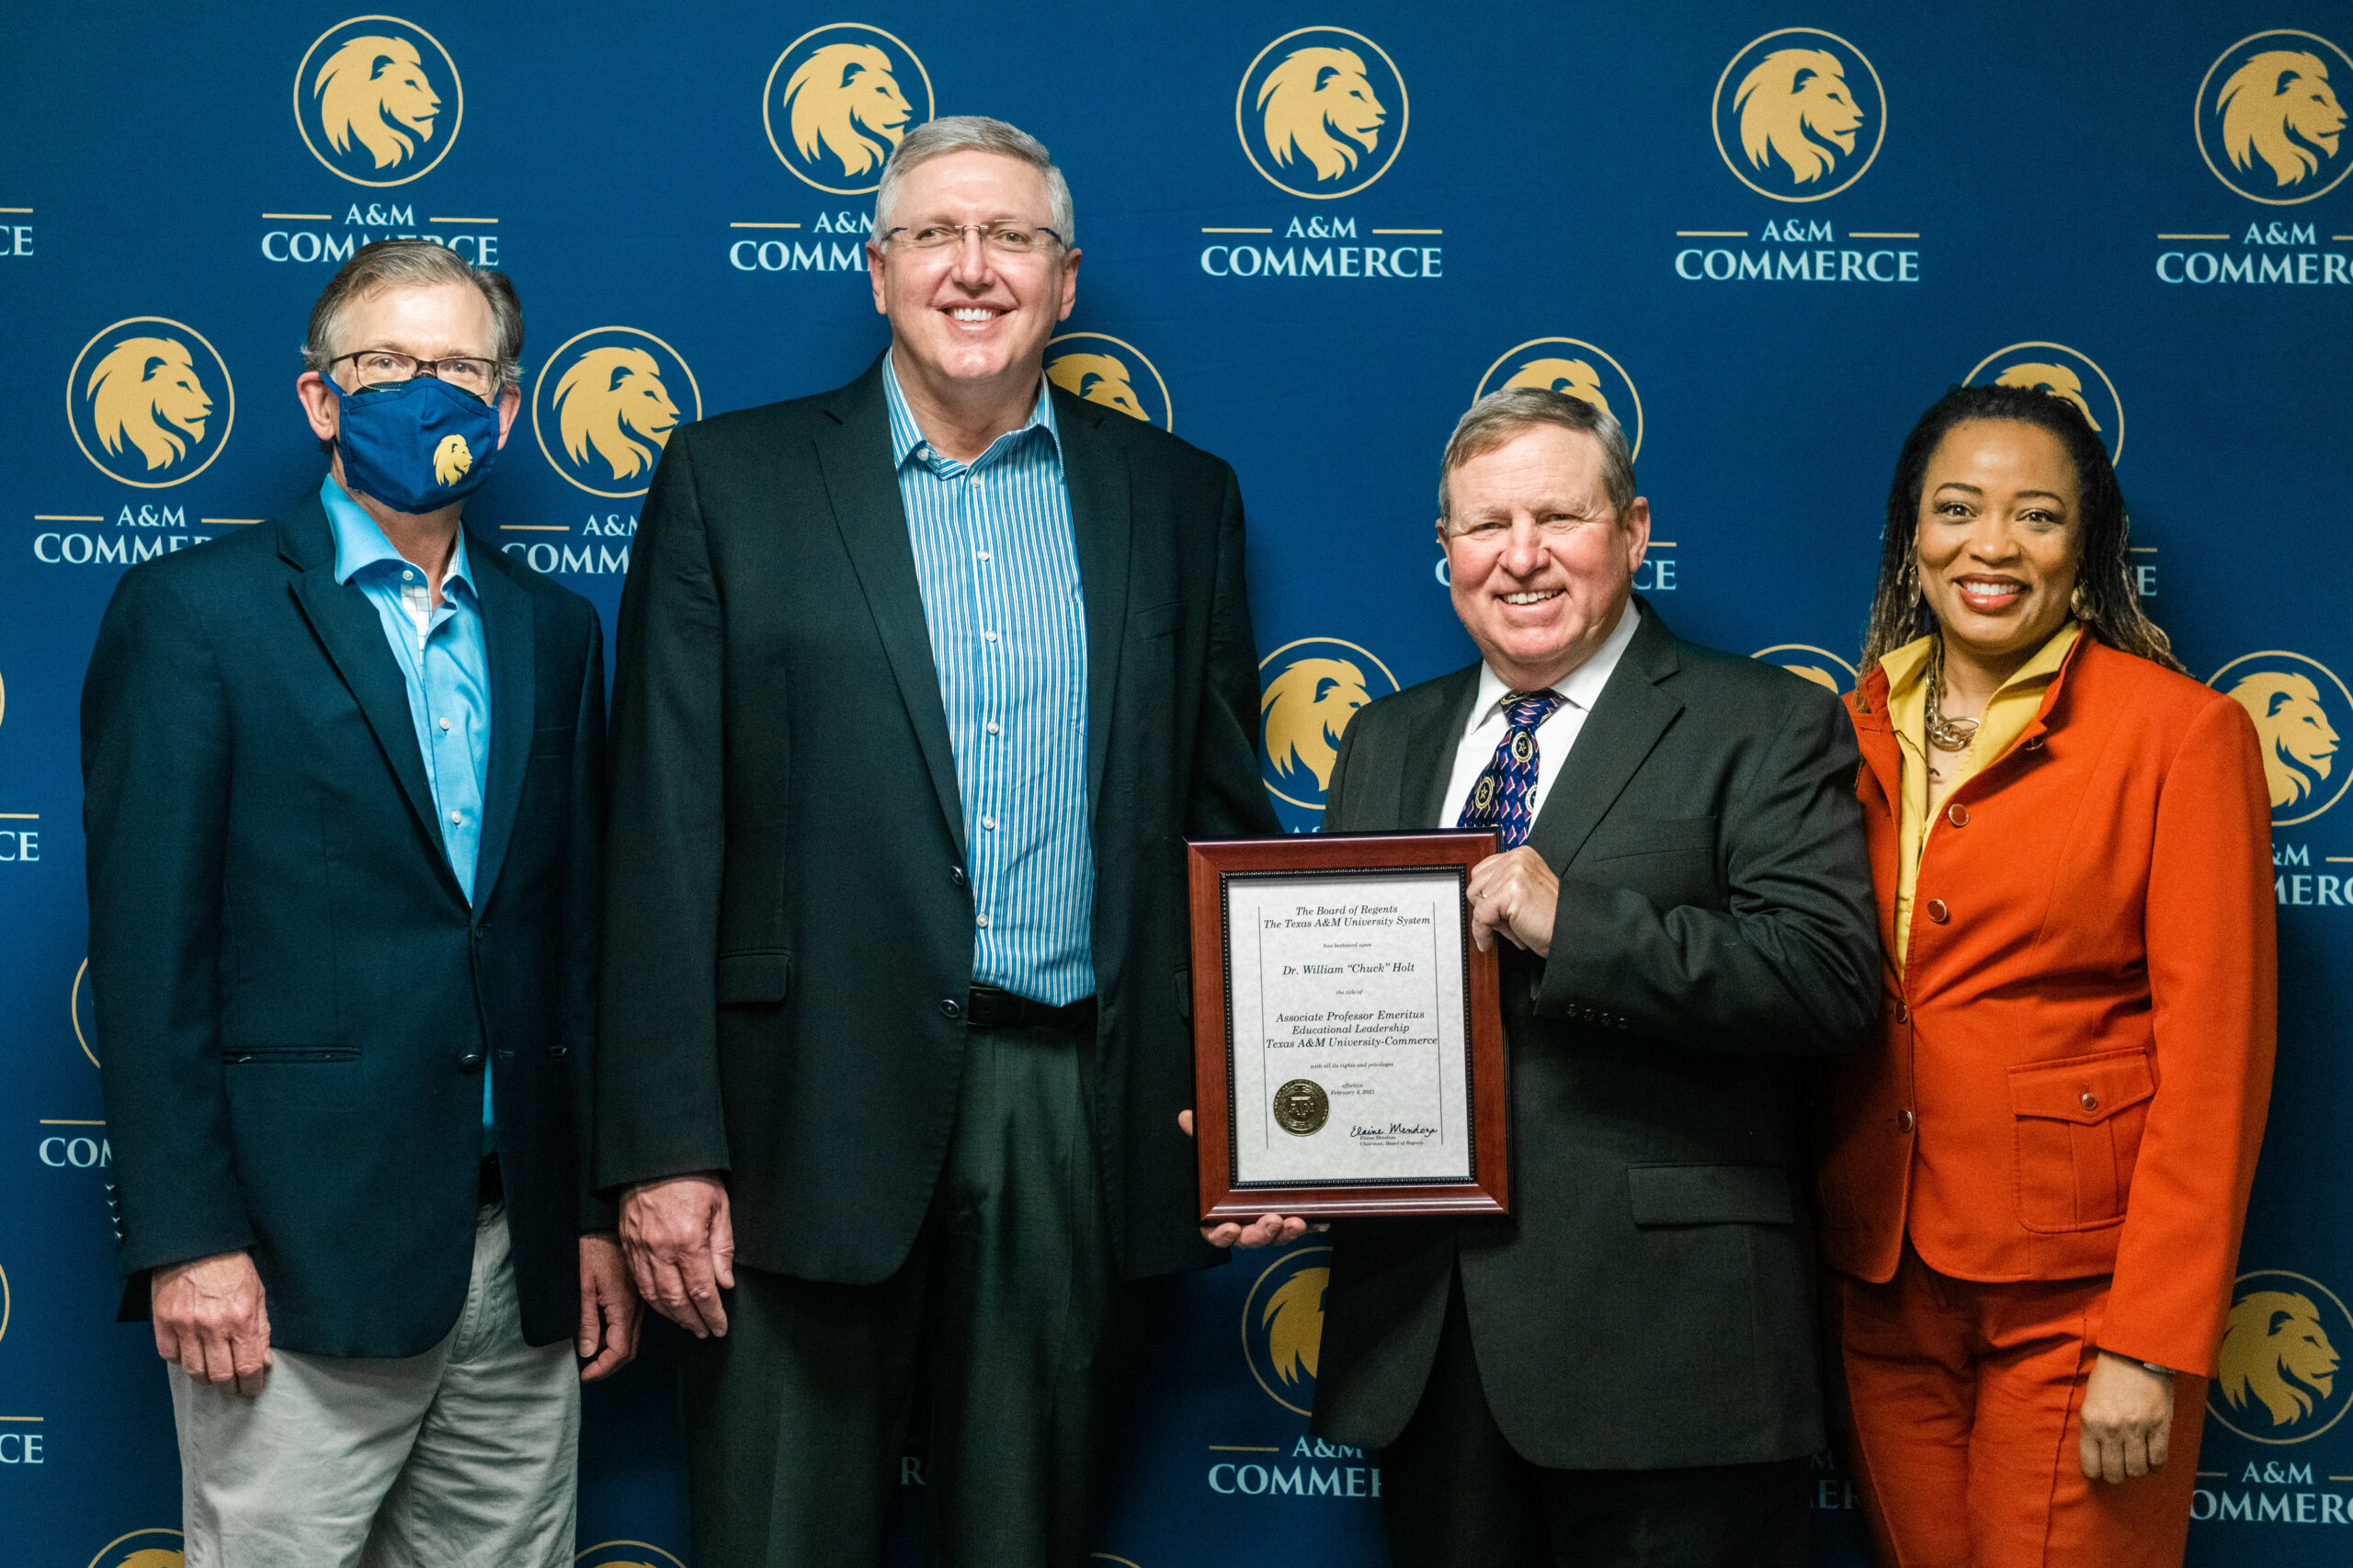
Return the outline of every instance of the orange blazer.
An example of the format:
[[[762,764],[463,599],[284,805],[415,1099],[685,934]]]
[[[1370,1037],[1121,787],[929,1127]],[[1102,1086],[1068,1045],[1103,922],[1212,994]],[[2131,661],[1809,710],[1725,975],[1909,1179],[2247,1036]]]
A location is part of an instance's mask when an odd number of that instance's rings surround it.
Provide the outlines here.
[[[2079,640],[2032,721],[2007,753],[1955,790],[1927,836],[1916,888],[1905,973],[1893,963],[1901,752],[1886,714],[1886,676],[1875,667],[1847,701],[1864,761],[1857,780],[1878,892],[1885,964],[1878,1041],[1842,1066],[1829,1096],[1820,1186],[1826,1259],[1845,1274],[1876,1283],[1893,1276],[1906,1233],[1925,1263],[1944,1275],[1985,1282],[2112,1277],[2100,1346],[2185,1371],[2211,1375],[2268,1107],[2276,1035],[2276,949],[2268,797],[2253,722],[2234,700],[2086,635]]]

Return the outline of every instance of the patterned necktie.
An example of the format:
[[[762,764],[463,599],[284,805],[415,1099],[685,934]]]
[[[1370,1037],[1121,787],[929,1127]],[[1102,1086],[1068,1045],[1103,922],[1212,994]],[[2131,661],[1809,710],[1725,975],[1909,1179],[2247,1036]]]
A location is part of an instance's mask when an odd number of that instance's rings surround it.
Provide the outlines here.
[[[1533,802],[1540,762],[1535,730],[1565,699],[1552,690],[1532,693],[1510,692],[1503,707],[1509,729],[1474,784],[1457,824],[1464,828],[1496,827],[1504,850],[1523,845],[1532,826]]]

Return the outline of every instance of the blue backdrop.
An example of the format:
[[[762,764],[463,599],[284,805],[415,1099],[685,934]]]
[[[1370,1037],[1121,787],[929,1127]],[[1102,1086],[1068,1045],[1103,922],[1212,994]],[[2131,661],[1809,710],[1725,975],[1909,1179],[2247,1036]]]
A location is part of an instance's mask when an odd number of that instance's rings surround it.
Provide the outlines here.
[[[1054,375],[1233,460],[1250,505],[1253,605],[1268,681],[1301,656],[1347,659],[1374,697],[1467,662],[1431,542],[1436,453],[1474,392],[1521,379],[1601,399],[1632,429],[1658,528],[1643,585],[1678,632],[1849,684],[1888,478],[1903,432],[1947,384],[1998,377],[2078,396],[2120,458],[2149,603],[2196,673],[2262,704],[2273,763],[2283,979],[2279,1085],[2242,1268],[2313,1302],[2320,1345],[2245,1324],[2211,1407],[2190,1555],[2200,1564],[2342,1562],[2353,1536],[2352,1319],[2353,1228],[2342,1199],[2353,948],[2353,767],[2345,508],[2353,157],[2336,96],[2353,84],[2353,16],[2305,0],[2115,6],[1597,6],[941,5],[402,5],[398,17],[299,5],[28,4],[0,29],[0,381],[17,413],[0,426],[0,554],[16,584],[0,628],[0,1540],[12,1562],[83,1568],[177,1549],[176,1471],[164,1378],[144,1327],[114,1325],[97,1060],[85,990],[75,694],[97,618],[125,563],[250,527],[315,484],[321,460],[291,397],[305,313],[336,262],[369,237],[421,233],[513,274],[527,306],[529,411],[469,521],[612,610],[650,467],[676,420],[832,387],[883,344],[859,258],[879,156],[906,122],[983,111],[1036,131],[1069,170],[1086,261]],[[1104,1561],[1132,1565],[1378,1563],[1378,1460],[1304,1438],[1315,1326],[1267,1312],[1277,1286],[1324,1261],[1313,1242],[1181,1282],[1169,1292],[1136,1448],[1098,1534]],[[579,1542],[589,1563],[676,1563],[686,1551],[672,1346],[658,1335],[641,1365],[590,1397]],[[1321,718],[1276,705],[1267,782],[1290,826],[1313,827],[1329,755]],[[1826,1562],[1855,1556],[1851,1493],[1825,1460],[1816,1494]]]

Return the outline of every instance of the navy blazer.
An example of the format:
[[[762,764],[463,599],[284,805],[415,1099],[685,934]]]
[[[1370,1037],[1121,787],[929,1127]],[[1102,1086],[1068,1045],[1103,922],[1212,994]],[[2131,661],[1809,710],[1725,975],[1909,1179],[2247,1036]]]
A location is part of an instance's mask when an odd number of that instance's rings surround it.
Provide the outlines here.
[[[430,1349],[457,1322],[469,1283],[478,1192],[483,1060],[493,1051],[499,1144],[526,1339],[548,1345],[577,1325],[577,1236],[610,1221],[585,1187],[575,1149],[589,1095],[602,804],[603,666],[598,618],[584,599],[481,540],[469,541],[488,648],[493,714],[475,904],[470,907],[445,854],[403,678],[374,608],[356,584],[337,585],[329,521],[314,495],[275,522],[127,571],[100,627],[82,697],[91,982],[114,1170],[114,1222],[128,1316],[143,1315],[152,1267],[243,1248],[258,1267],[277,1346],[335,1357],[401,1358]]]

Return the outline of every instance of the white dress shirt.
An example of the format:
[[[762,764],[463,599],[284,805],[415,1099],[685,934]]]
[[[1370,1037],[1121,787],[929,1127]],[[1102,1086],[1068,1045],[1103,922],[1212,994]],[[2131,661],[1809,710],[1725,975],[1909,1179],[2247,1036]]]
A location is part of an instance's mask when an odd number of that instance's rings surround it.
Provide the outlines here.
[[[1550,688],[1565,699],[1537,727],[1538,775],[1530,808],[1531,824],[1540,813],[1562,763],[1575,744],[1586,718],[1632,639],[1640,614],[1639,607],[1630,598],[1616,626],[1593,655]],[[1514,689],[1483,663],[1472,715],[1461,741],[1438,821],[1432,825],[1445,829],[1456,826],[1474,785],[1510,729],[1504,709]]]

